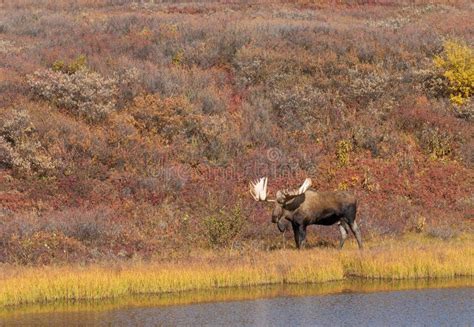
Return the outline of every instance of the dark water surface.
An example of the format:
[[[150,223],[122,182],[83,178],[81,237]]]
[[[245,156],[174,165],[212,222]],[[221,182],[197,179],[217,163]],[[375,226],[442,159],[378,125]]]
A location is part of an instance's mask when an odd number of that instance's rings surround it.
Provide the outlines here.
[[[354,293],[350,290],[342,293],[321,295],[284,296],[262,299],[179,305],[155,306],[148,304],[142,306],[128,305],[95,311],[93,306],[89,306],[87,310],[27,311],[0,316],[0,326],[20,325],[25,326],[474,326],[474,287],[464,288],[451,288],[372,292],[368,293]],[[253,289],[247,289],[248,293]]]

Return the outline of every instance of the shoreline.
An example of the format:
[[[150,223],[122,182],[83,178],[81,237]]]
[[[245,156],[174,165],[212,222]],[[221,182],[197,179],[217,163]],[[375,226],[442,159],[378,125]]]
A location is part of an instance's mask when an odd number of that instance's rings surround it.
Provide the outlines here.
[[[92,311],[97,312],[116,310],[127,308],[166,307],[221,302],[244,301],[282,297],[296,297],[336,295],[352,293],[358,294],[384,292],[435,289],[474,288],[474,277],[462,277],[461,278],[394,280],[365,280],[358,278],[351,278],[339,281],[311,284],[297,284],[265,285],[245,287],[231,287],[214,289],[202,291],[190,291],[174,293],[130,295],[122,297],[94,300],[85,300],[65,302],[52,302],[9,306],[0,308],[0,319],[13,318],[18,315],[57,312],[66,313],[75,312],[75,313]]]
[[[198,253],[187,259],[180,259],[169,262],[125,262],[112,265],[106,263],[83,266],[60,266],[28,267],[16,266],[2,267],[0,278],[0,308],[13,308],[19,305],[32,304],[85,301],[98,301],[121,298],[129,296],[176,294],[187,292],[204,292],[227,288],[247,288],[256,286],[326,284],[330,282],[347,282],[355,279],[371,281],[423,280],[470,278],[474,277],[474,243],[472,237],[468,235],[458,240],[444,241],[419,237],[410,237],[399,240],[392,239],[368,242],[365,250],[358,251],[353,243],[343,250],[314,248],[300,251],[293,250],[251,251],[245,253],[234,251],[213,251],[205,253]]]

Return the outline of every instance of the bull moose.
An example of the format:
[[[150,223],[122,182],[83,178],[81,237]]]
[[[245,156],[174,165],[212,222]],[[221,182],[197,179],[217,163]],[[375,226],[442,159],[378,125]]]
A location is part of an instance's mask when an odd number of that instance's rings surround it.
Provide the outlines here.
[[[311,179],[307,178],[298,190],[279,190],[276,194],[276,199],[267,199],[267,185],[268,179],[263,177],[249,185],[251,194],[256,201],[274,202],[275,204],[272,214],[272,222],[277,224],[279,231],[284,232],[286,226],[284,220],[290,221],[293,229],[295,242],[298,249],[304,244],[307,226],[312,224],[329,226],[337,223],[341,233],[340,248],[342,248],[350,229],[356,238],[360,249],[363,248],[360,230],[355,220],[356,218],[357,202],[355,198],[352,194],[343,191],[329,192],[319,192],[310,188],[311,184]]]

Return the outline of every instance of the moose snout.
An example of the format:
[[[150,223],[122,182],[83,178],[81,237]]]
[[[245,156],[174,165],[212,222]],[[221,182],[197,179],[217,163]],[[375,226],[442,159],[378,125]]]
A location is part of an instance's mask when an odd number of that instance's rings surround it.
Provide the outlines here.
[[[278,230],[282,233],[285,231],[287,226],[286,227],[286,223],[281,220],[280,219],[277,223]]]

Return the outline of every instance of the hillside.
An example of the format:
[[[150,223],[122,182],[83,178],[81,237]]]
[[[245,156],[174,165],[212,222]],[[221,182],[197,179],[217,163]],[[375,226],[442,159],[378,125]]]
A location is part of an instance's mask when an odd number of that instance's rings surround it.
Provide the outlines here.
[[[473,232],[474,146],[474,102],[471,98],[474,86],[474,33],[473,6],[467,1],[405,1],[269,2],[180,2],[159,4],[113,0],[41,1],[26,0],[0,2],[0,264],[39,264],[89,262],[132,258],[149,259],[171,256],[185,256],[192,251],[216,248],[268,250],[294,246],[290,240],[286,243],[270,220],[272,207],[253,201],[248,192],[248,181],[268,175],[271,196],[280,188],[295,187],[310,176],[317,190],[350,190],[358,196],[358,219],[365,240],[416,233],[445,240]],[[337,246],[337,227],[317,227],[310,230],[310,246]]]

